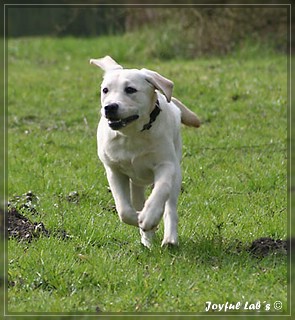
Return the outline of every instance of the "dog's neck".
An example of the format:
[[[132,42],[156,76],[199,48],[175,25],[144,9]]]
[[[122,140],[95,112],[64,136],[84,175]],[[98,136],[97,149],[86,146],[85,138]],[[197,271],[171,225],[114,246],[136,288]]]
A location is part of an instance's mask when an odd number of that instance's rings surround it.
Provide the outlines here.
[[[152,127],[152,123],[155,121],[159,114],[161,110],[158,99],[157,98],[155,106],[153,110],[150,114],[150,118],[149,122],[144,125],[141,131],[141,132],[147,130],[148,130]]]

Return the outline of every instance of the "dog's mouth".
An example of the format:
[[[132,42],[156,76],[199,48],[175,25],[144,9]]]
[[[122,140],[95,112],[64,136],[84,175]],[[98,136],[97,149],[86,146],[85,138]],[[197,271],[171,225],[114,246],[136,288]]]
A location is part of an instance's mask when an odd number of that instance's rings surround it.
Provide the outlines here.
[[[125,127],[132,122],[138,119],[139,117],[139,115],[132,115],[130,116],[122,119],[112,118],[108,118],[108,123],[111,129],[116,130],[118,130]]]

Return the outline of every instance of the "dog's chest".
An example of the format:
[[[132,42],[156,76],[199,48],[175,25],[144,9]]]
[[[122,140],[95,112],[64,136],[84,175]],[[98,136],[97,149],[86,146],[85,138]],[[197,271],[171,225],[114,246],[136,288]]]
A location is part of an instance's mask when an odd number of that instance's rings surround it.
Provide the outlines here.
[[[103,147],[99,152],[99,155],[102,161],[108,165],[118,170],[131,178],[135,183],[144,185],[149,184],[153,182],[153,156],[154,152],[151,144],[147,141],[139,139],[134,139],[119,136],[106,143]]]

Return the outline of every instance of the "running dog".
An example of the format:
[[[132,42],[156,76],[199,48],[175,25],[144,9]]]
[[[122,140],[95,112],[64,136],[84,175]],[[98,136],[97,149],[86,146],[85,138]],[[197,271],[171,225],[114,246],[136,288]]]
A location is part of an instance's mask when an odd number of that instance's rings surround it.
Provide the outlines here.
[[[197,116],[178,100],[172,96],[173,82],[154,71],[146,69],[125,69],[110,57],[106,57],[99,59],[91,59],[90,63],[104,70],[104,76],[101,86],[101,118],[98,126],[97,135],[98,155],[105,168],[109,184],[119,217],[125,223],[138,227],[141,235],[141,242],[144,246],[151,247],[153,236],[162,217],[164,214],[164,237],[161,245],[178,245],[178,226],[177,202],[181,188],[181,182],[182,178],[180,165],[182,145],[180,131],[182,123],[189,126],[199,127],[201,123]],[[154,185],[148,199],[145,199],[145,186]]]

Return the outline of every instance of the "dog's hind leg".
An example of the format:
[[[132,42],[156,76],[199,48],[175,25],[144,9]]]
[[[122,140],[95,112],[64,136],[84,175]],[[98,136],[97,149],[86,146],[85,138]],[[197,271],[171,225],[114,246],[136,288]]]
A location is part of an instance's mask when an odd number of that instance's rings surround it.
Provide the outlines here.
[[[136,185],[130,181],[131,197],[132,202],[133,206],[138,212],[142,210],[144,206],[145,200],[145,194],[144,196],[145,189],[144,187]],[[146,232],[140,229],[141,241],[142,244],[147,247],[150,248],[152,243],[153,238],[155,234],[155,230],[147,231]]]
[[[140,186],[135,184],[130,180],[131,198],[132,204],[134,208],[138,211],[141,211],[144,206],[145,200],[145,194],[144,196],[145,188],[142,186]]]

